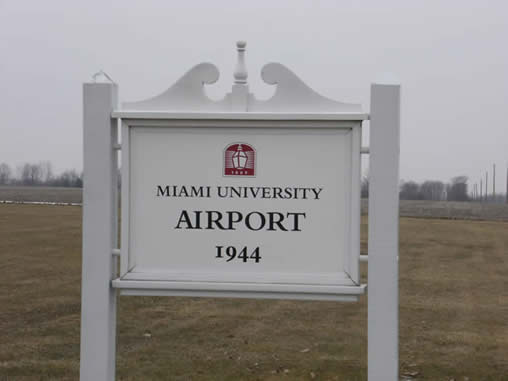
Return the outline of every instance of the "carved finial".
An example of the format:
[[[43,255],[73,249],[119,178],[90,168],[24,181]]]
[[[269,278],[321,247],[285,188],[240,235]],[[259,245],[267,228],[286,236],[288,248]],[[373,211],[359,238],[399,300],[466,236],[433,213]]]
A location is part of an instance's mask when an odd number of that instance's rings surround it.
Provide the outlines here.
[[[238,41],[236,44],[238,55],[238,59],[234,74],[235,84],[246,84],[248,75],[245,63],[245,59],[244,55],[245,55],[246,41]]]

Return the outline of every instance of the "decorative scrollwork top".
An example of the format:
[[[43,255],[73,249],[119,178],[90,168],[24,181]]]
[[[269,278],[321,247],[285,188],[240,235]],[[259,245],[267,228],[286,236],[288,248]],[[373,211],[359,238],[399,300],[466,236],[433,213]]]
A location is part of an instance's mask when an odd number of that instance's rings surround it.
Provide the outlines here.
[[[227,94],[221,101],[213,101],[205,94],[204,85],[214,84],[219,78],[219,71],[216,66],[210,63],[202,63],[195,66],[191,69],[172,86],[160,95],[138,102],[123,103],[123,110],[149,111],[204,112],[294,112],[310,113],[314,112],[351,113],[362,112],[360,105],[337,102],[319,94],[312,89],[290,70],[282,64],[276,63],[269,63],[262,68],[261,77],[266,84],[278,86],[274,94],[269,100],[257,100],[253,94],[249,92],[247,81],[248,75],[245,62],[245,56],[246,42],[240,41],[236,43],[237,51],[237,62],[234,74],[234,81],[232,92]]]

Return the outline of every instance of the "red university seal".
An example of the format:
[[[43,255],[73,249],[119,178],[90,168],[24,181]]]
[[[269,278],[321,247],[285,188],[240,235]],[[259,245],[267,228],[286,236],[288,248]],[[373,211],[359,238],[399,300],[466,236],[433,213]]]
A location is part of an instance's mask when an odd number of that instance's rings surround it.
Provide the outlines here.
[[[227,146],[224,152],[224,159],[223,172],[224,176],[255,176],[255,167],[256,153],[254,149],[251,145],[244,143],[234,143]]]

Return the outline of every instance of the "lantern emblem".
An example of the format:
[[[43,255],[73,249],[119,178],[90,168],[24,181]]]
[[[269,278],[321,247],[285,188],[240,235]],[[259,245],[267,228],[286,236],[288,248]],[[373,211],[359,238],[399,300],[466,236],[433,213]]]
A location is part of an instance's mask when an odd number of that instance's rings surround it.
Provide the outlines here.
[[[255,176],[255,150],[251,145],[244,143],[233,143],[226,147],[224,154],[224,176]]]

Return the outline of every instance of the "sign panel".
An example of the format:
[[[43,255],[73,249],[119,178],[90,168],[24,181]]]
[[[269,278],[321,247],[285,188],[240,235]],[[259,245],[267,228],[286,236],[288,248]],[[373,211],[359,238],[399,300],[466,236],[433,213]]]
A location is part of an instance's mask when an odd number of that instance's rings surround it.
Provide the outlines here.
[[[265,128],[227,127],[129,126],[124,131],[129,134],[126,165],[128,189],[122,196],[130,199],[122,224],[128,224],[127,245],[129,264],[122,278],[134,280],[307,284],[320,285],[358,285],[357,269],[351,264],[358,259],[359,238],[353,234],[352,224],[359,224],[359,210],[354,210],[353,184],[359,181],[359,159],[360,142],[354,128],[280,127],[273,123]]]

